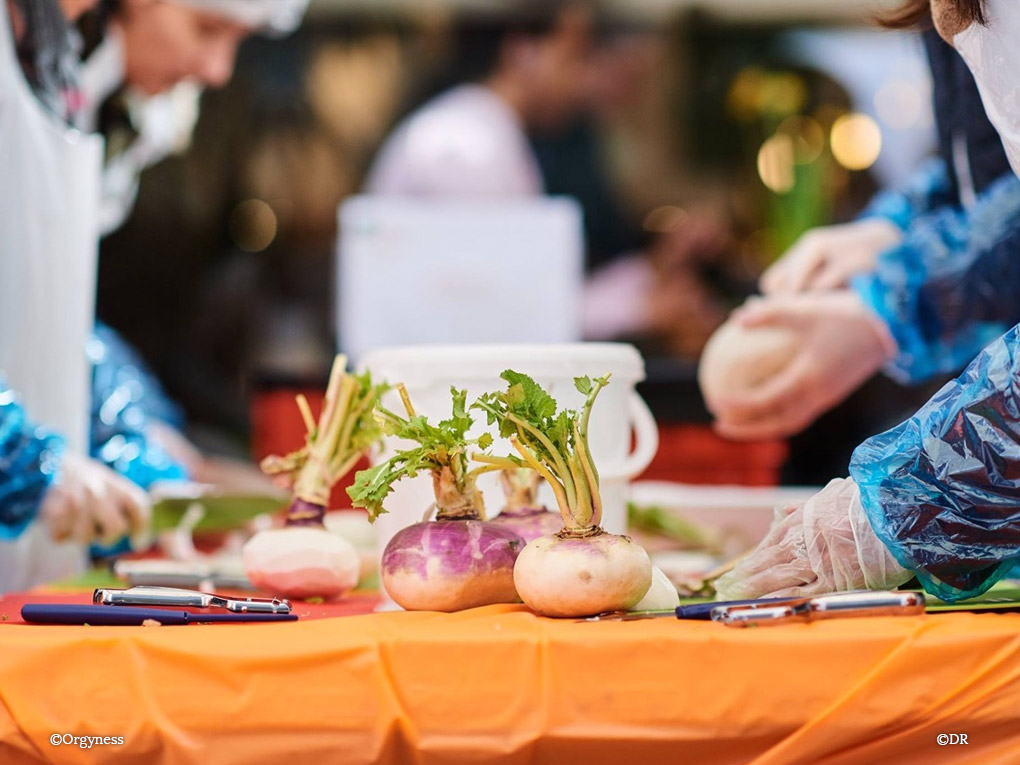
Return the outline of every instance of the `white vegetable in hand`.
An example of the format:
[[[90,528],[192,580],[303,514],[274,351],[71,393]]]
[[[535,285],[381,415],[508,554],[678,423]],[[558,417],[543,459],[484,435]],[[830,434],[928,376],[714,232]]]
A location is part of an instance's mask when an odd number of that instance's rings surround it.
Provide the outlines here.
[[[716,411],[715,401],[750,393],[776,376],[788,365],[797,353],[798,336],[794,331],[781,327],[746,327],[734,319],[730,319],[712,335],[701,356],[698,372],[699,385],[710,411]]]
[[[717,419],[715,427],[720,434],[733,439],[748,440],[787,437],[800,431],[829,409],[842,401],[897,353],[897,347],[884,322],[851,290],[822,293],[808,293],[790,296],[752,299],[731,318],[749,332],[767,328],[789,332],[795,337],[794,354],[776,373],[752,390],[744,392],[727,391],[722,384],[704,391],[707,405]]]

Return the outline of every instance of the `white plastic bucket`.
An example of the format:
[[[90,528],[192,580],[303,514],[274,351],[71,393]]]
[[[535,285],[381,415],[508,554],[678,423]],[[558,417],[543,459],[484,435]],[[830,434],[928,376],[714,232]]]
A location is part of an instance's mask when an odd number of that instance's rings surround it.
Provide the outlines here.
[[[592,454],[600,473],[600,486],[603,503],[603,528],[614,533],[625,533],[628,483],[646,468],[658,449],[658,431],[652,414],[634,388],[645,377],[644,360],[632,345],[613,343],[578,343],[547,345],[481,345],[413,346],[376,349],[362,356],[358,367],[371,370],[374,378],[405,384],[417,412],[437,421],[451,415],[450,387],[467,388],[469,403],[485,392],[503,389],[507,384],[498,376],[507,368],[528,374],[549,391],[561,407],[576,409],[583,403],[583,396],[574,388],[574,377],[587,375],[593,377],[611,373],[610,383],[599,395],[592,412],[588,433]],[[427,475],[399,482],[384,505],[388,511],[377,520],[380,554],[395,532],[419,521],[434,500],[431,480]],[[495,474],[487,474],[479,480],[489,518],[499,512],[505,502]],[[491,453],[512,454],[512,446],[486,425],[484,413],[476,412],[475,436],[489,429],[497,437]],[[388,439],[376,461],[386,460],[400,444],[396,439]],[[392,390],[383,403],[396,412],[404,412],[398,395]],[[550,509],[557,509],[549,487],[543,487],[542,498]],[[632,431],[635,435],[635,450],[631,451]]]

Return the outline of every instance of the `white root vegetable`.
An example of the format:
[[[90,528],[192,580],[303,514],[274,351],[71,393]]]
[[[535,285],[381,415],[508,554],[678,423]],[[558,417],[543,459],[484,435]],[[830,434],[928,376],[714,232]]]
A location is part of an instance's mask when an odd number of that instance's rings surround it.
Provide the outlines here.
[[[632,609],[640,602],[650,587],[652,579],[652,567],[648,556],[642,547],[627,537],[603,532],[595,536],[583,538],[563,538],[553,535],[540,538],[528,544],[520,554],[514,569],[514,584],[526,604],[541,615],[556,617],[581,617],[605,612]]]
[[[678,590],[662,570],[658,566],[652,565],[652,583],[644,597],[634,606],[632,610],[643,611],[656,611],[674,609],[678,606],[680,601]]]
[[[491,423],[499,423],[501,436],[508,437],[520,456],[516,459],[475,456],[481,462],[510,469],[527,465],[548,481],[557,499],[563,521],[562,531],[532,540],[519,555],[514,570],[514,583],[524,603],[540,615],[563,617],[580,617],[631,608],[643,598],[652,583],[652,566],[646,551],[630,538],[606,533],[600,526],[602,508],[597,467],[592,460],[588,440],[588,421],[596,396],[608,382],[608,375],[594,380],[584,377],[575,379],[576,389],[586,397],[581,411],[557,411],[556,402],[530,377],[507,369],[501,377],[509,384],[507,391],[482,396],[475,406],[487,412]]]
[[[324,525],[327,531],[340,537],[350,543],[358,553],[360,560],[360,568],[359,581],[364,581],[370,577],[378,570],[377,549],[377,533],[375,528],[364,511],[357,510],[328,511],[324,518]]]
[[[767,382],[784,369],[793,360],[798,348],[798,336],[789,329],[767,327],[745,328],[731,320],[721,326],[713,335],[702,353],[698,373],[699,384],[710,410],[717,399],[747,394]]]
[[[260,533],[246,544],[242,553],[246,572],[253,585],[259,589],[297,599],[320,597],[327,600],[339,597],[356,586],[359,580],[361,559],[354,547],[341,537],[319,528],[292,526]]]
[[[350,543],[326,530],[323,521],[333,485],[349,472],[379,438],[382,430],[373,417],[375,406],[386,385],[373,385],[369,374],[353,375],[345,372],[346,358],[338,355],[334,362],[320,417],[316,424],[304,396],[298,396],[298,405],[308,431],[306,444],[301,450],[282,457],[272,456],[263,461],[261,468],[269,475],[287,477],[295,489],[284,528],[258,532],[242,549],[246,575],[255,586],[277,596],[302,599],[311,597],[334,598],[357,586],[362,559]]]

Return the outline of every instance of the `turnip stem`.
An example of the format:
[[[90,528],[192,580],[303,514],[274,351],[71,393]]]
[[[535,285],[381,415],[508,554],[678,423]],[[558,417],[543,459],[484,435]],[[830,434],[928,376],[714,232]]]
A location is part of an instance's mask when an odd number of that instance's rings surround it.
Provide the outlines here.
[[[500,457],[488,455],[481,453],[473,453],[470,458],[475,461],[508,469],[520,469],[521,465],[506,457]]]
[[[346,356],[338,355],[334,360],[320,415],[316,423],[306,397],[299,394],[297,404],[307,431],[306,446],[301,450],[283,458],[275,457],[263,461],[264,469],[271,474],[291,473],[295,502],[327,507],[331,488],[339,479],[353,468],[362,454],[367,452],[373,440],[378,437],[368,411],[386,386],[380,385],[372,386],[369,375],[359,378],[346,372]]]
[[[363,453],[359,451],[347,457],[346,461],[338,465],[336,461],[330,464],[330,475],[332,482],[338,481],[350,472],[363,457]]]
[[[324,401],[323,409],[320,415],[320,431],[324,430],[322,425],[330,421],[333,415],[333,409],[335,408],[339,391],[338,390],[342,380],[346,378],[346,366],[347,358],[343,355],[339,355],[335,357],[331,370]]]
[[[409,417],[414,418],[416,413],[404,383],[400,383],[396,386]]]
[[[579,434],[585,450],[589,456],[586,460],[590,468],[592,474],[598,481],[598,470],[594,463],[590,457],[590,451],[588,439],[588,426],[590,414],[597,396],[603,387],[608,383],[611,373],[607,373],[604,377],[594,380],[594,386],[588,395],[582,409],[580,421],[576,430]]]
[[[555,463],[559,477],[562,481],[567,498],[571,501],[571,506],[576,505],[577,497],[571,472],[563,457],[549,438],[542,432],[510,412],[507,419],[530,434],[541,443],[551,456]]]
[[[580,525],[586,526],[590,525],[592,513],[591,498],[583,471],[577,464],[577,460],[571,455],[567,455],[567,461],[576,487],[577,497],[577,503],[574,510],[575,518]]]
[[[345,423],[339,441],[337,459],[345,458],[349,452],[351,440],[355,428],[365,413],[375,402],[375,397],[370,391],[348,415],[345,419]],[[348,472],[346,470],[338,475],[337,480]],[[359,451],[358,457],[362,456]]]
[[[579,431],[584,438],[587,438],[589,417],[596,397],[603,387],[608,383],[611,373],[607,373],[604,377],[594,381],[592,389],[587,396],[585,403],[582,408],[582,412],[579,424]]]
[[[595,473],[594,465],[589,455],[586,441],[580,434],[579,427],[575,424],[574,428],[575,438],[575,445],[580,463],[584,471],[590,490],[592,509],[591,525],[596,526],[601,525],[602,506],[599,483],[599,479]]]
[[[304,394],[298,394],[296,398],[297,404],[303,420],[308,436],[309,440],[314,440],[317,432],[317,426],[313,417],[310,406]]]
[[[323,459],[328,459],[329,455],[336,453],[339,445],[340,434],[357,384],[351,376],[345,376],[340,387],[340,398],[336,405],[331,412],[331,419],[322,424],[323,436],[321,442],[321,449],[320,454]]]
[[[392,426],[398,426],[403,424],[406,422],[403,418],[382,406],[378,404],[374,412],[376,419]]]
[[[496,465],[486,465],[477,467],[469,471],[466,477],[470,480],[474,481],[481,475],[493,472],[498,472],[503,470],[506,468]]]
[[[549,471],[516,437],[511,437],[511,443],[529,465],[545,479],[552,489],[556,498],[565,526],[572,528],[578,526],[573,516],[571,506],[568,502],[561,484]]]

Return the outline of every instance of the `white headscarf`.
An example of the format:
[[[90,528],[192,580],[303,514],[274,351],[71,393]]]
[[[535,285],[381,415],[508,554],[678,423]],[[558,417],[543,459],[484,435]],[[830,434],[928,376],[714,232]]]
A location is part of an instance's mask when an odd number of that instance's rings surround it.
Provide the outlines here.
[[[172,1],[189,5],[206,12],[227,17],[245,26],[276,36],[286,35],[294,31],[300,24],[310,0],[173,0]]]
[[[986,0],[985,7],[986,25],[975,23],[967,25],[959,20],[952,11],[951,5],[941,0],[932,0],[933,16],[940,33],[960,53],[975,77],[987,116],[999,134],[1013,171],[1020,177],[1020,3],[1015,0]]]

